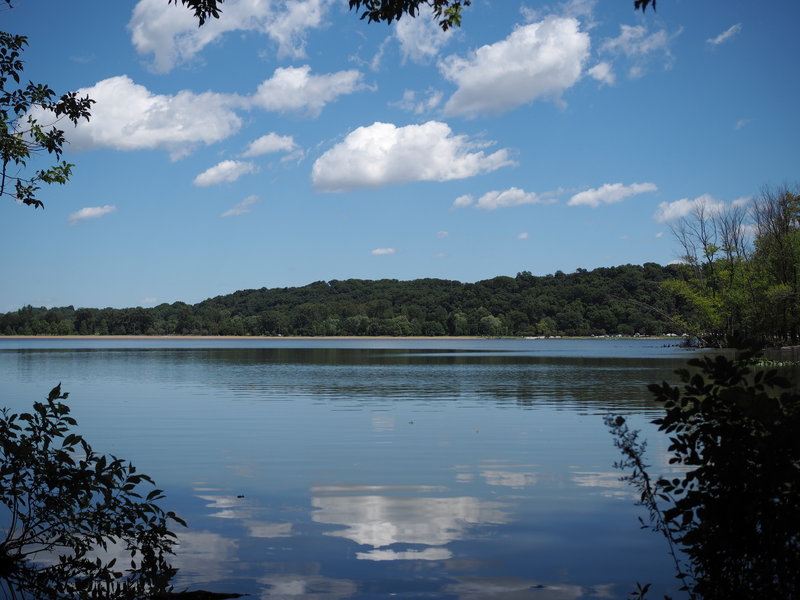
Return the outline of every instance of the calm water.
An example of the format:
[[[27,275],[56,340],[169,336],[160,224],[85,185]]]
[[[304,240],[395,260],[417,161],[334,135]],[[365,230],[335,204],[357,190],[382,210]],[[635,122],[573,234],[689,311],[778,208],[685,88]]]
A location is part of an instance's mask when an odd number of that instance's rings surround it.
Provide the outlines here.
[[[653,598],[673,589],[673,575],[661,538],[638,527],[639,510],[611,464],[618,458],[601,417],[609,412],[622,412],[650,432],[650,461],[664,472],[664,442],[646,426],[656,409],[649,401],[645,385],[667,378],[691,356],[687,351],[646,340],[471,340],[467,341],[195,340],[0,340],[0,403],[20,411],[61,381],[83,434],[96,448],[129,459],[167,490],[166,508],[175,509],[188,522],[175,563],[180,569],[178,586],[251,594],[257,598],[338,600],[376,598],[531,599],[626,598],[636,581],[654,582]]]

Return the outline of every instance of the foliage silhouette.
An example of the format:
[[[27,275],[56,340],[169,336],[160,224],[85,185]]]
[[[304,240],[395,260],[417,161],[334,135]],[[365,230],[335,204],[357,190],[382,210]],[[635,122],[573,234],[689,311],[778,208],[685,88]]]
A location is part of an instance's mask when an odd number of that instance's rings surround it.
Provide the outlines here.
[[[471,0],[349,0],[349,6],[351,10],[362,10],[360,18],[365,19],[369,22],[385,22],[389,24],[405,15],[413,18],[418,16],[421,7],[429,7],[434,19],[444,32],[453,27],[461,27],[462,9],[471,5]],[[655,10],[657,0],[634,0],[634,10],[641,10],[645,12],[649,4]],[[196,2],[210,0],[181,0],[191,5]]]
[[[710,600],[736,598],[796,598],[800,584],[800,513],[797,509],[800,470],[800,396],[787,379],[774,370],[751,369],[756,351],[749,350],[732,359],[721,356],[692,359],[687,368],[677,371],[683,388],[664,383],[648,386],[656,401],[664,405],[665,415],[653,421],[669,438],[670,464],[676,465],[682,474],[669,478],[654,478],[644,458],[646,445],[619,415],[605,418],[623,457],[615,466],[631,472],[624,478],[640,492],[639,504],[649,511],[649,527],[665,536],[682,586],[690,598]]]
[[[162,510],[156,502],[164,497],[161,489],[154,488],[145,494],[142,484],[154,484],[150,478],[119,458],[96,453],[85,439],[72,431],[77,422],[72,418],[59,384],[51,390],[45,402],[35,402],[31,413],[14,414],[4,408],[0,414],[0,570],[0,588],[11,598],[62,599],[121,599],[138,598],[170,591],[169,581],[176,571],[167,562],[176,542],[176,536],[170,529],[172,524],[186,525],[175,513]]]
[[[68,92],[56,99],[56,93],[46,85],[30,82],[21,86],[21,76],[23,69],[22,53],[28,42],[26,37],[0,32],[0,196],[10,196],[18,202],[38,208],[45,206],[36,196],[42,184],[65,184],[69,179],[73,165],[60,160],[65,142],[64,131],[53,125],[65,118],[75,126],[82,119],[89,120],[91,105],[95,102],[87,97],[79,97],[76,92]],[[44,151],[55,158],[56,162],[48,168],[36,170],[32,173],[24,173],[31,156]],[[39,113],[50,115],[52,121],[40,122]]]

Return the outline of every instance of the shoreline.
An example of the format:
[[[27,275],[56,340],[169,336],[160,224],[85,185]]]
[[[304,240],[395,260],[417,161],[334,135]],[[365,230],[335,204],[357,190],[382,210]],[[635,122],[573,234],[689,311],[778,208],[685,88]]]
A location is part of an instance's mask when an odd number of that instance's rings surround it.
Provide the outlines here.
[[[573,337],[565,336],[541,337],[511,336],[504,337],[468,336],[223,336],[201,335],[0,335],[0,340],[6,339],[11,340],[134,340],[138,339],[147,340],[440,340],[444,341],[471,340],[499,340],[503,339],[536,341],[593,339],[604,340],[679,340],[684,338],[667,336],[577,336]]]

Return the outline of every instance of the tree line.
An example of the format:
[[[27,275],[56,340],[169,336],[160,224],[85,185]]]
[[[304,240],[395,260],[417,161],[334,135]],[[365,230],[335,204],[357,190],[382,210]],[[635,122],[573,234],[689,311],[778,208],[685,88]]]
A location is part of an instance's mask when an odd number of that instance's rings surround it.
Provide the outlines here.
[[[319,281],[301,287],[243,290],[190,305],[179,301],[150,308],[26,308],[0,315],[0,335],[185,335],[416,336],[556,336],[689,334],[708,346],[729,346],[736,340],[746,339],[774,345],[800,343],[800,186],[765,188],[751,202],[729,205],[696,201],[690,213],[670,226],[682,252],[682,262],[665,266],[649,263],[535,276],[527,271],[472,283],[435,279],[367,281],[358,279]]]
[[[683,252],[683,264],[678,267],[679,277],[666,285],[685,300],[686,328],[703,336],[709,345],[727,345],[733,339],[754,339],[767,342],[797,344],[800,339],[800,186],[764,187],[753,201],[726,206],[696,202],[690,214],[676,222],[671,229]]]
[[[664,283],[679,276],[679,266],[648,263],[641,266],[630,265],[537,276],[525,271],[513,277],[501,276],[473,283],[436,279],[420,279],[411,281],[351,279],[313,282],[307,286],[242,290],[192,305],[180,301],[149,308],[38,308],[30,306],[0,315],[0,335],[190,335],[415,336],[526,336],[651,335],[683,333],[683,322],[674,318],[690,308],[685,298]]]

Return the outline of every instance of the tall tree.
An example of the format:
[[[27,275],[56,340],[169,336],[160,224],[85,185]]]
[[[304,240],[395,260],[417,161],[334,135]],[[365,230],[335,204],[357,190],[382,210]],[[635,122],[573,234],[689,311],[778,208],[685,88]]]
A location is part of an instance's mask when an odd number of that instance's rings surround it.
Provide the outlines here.
[[[795,343],[800,335],[800,189],[784,186],[779,188],[764,188],[754,203],[752,212],[756,235],[754,261],[763,286],[762,294],[767,301],[760,314],[767,321],[761,326],[775,337]]]

